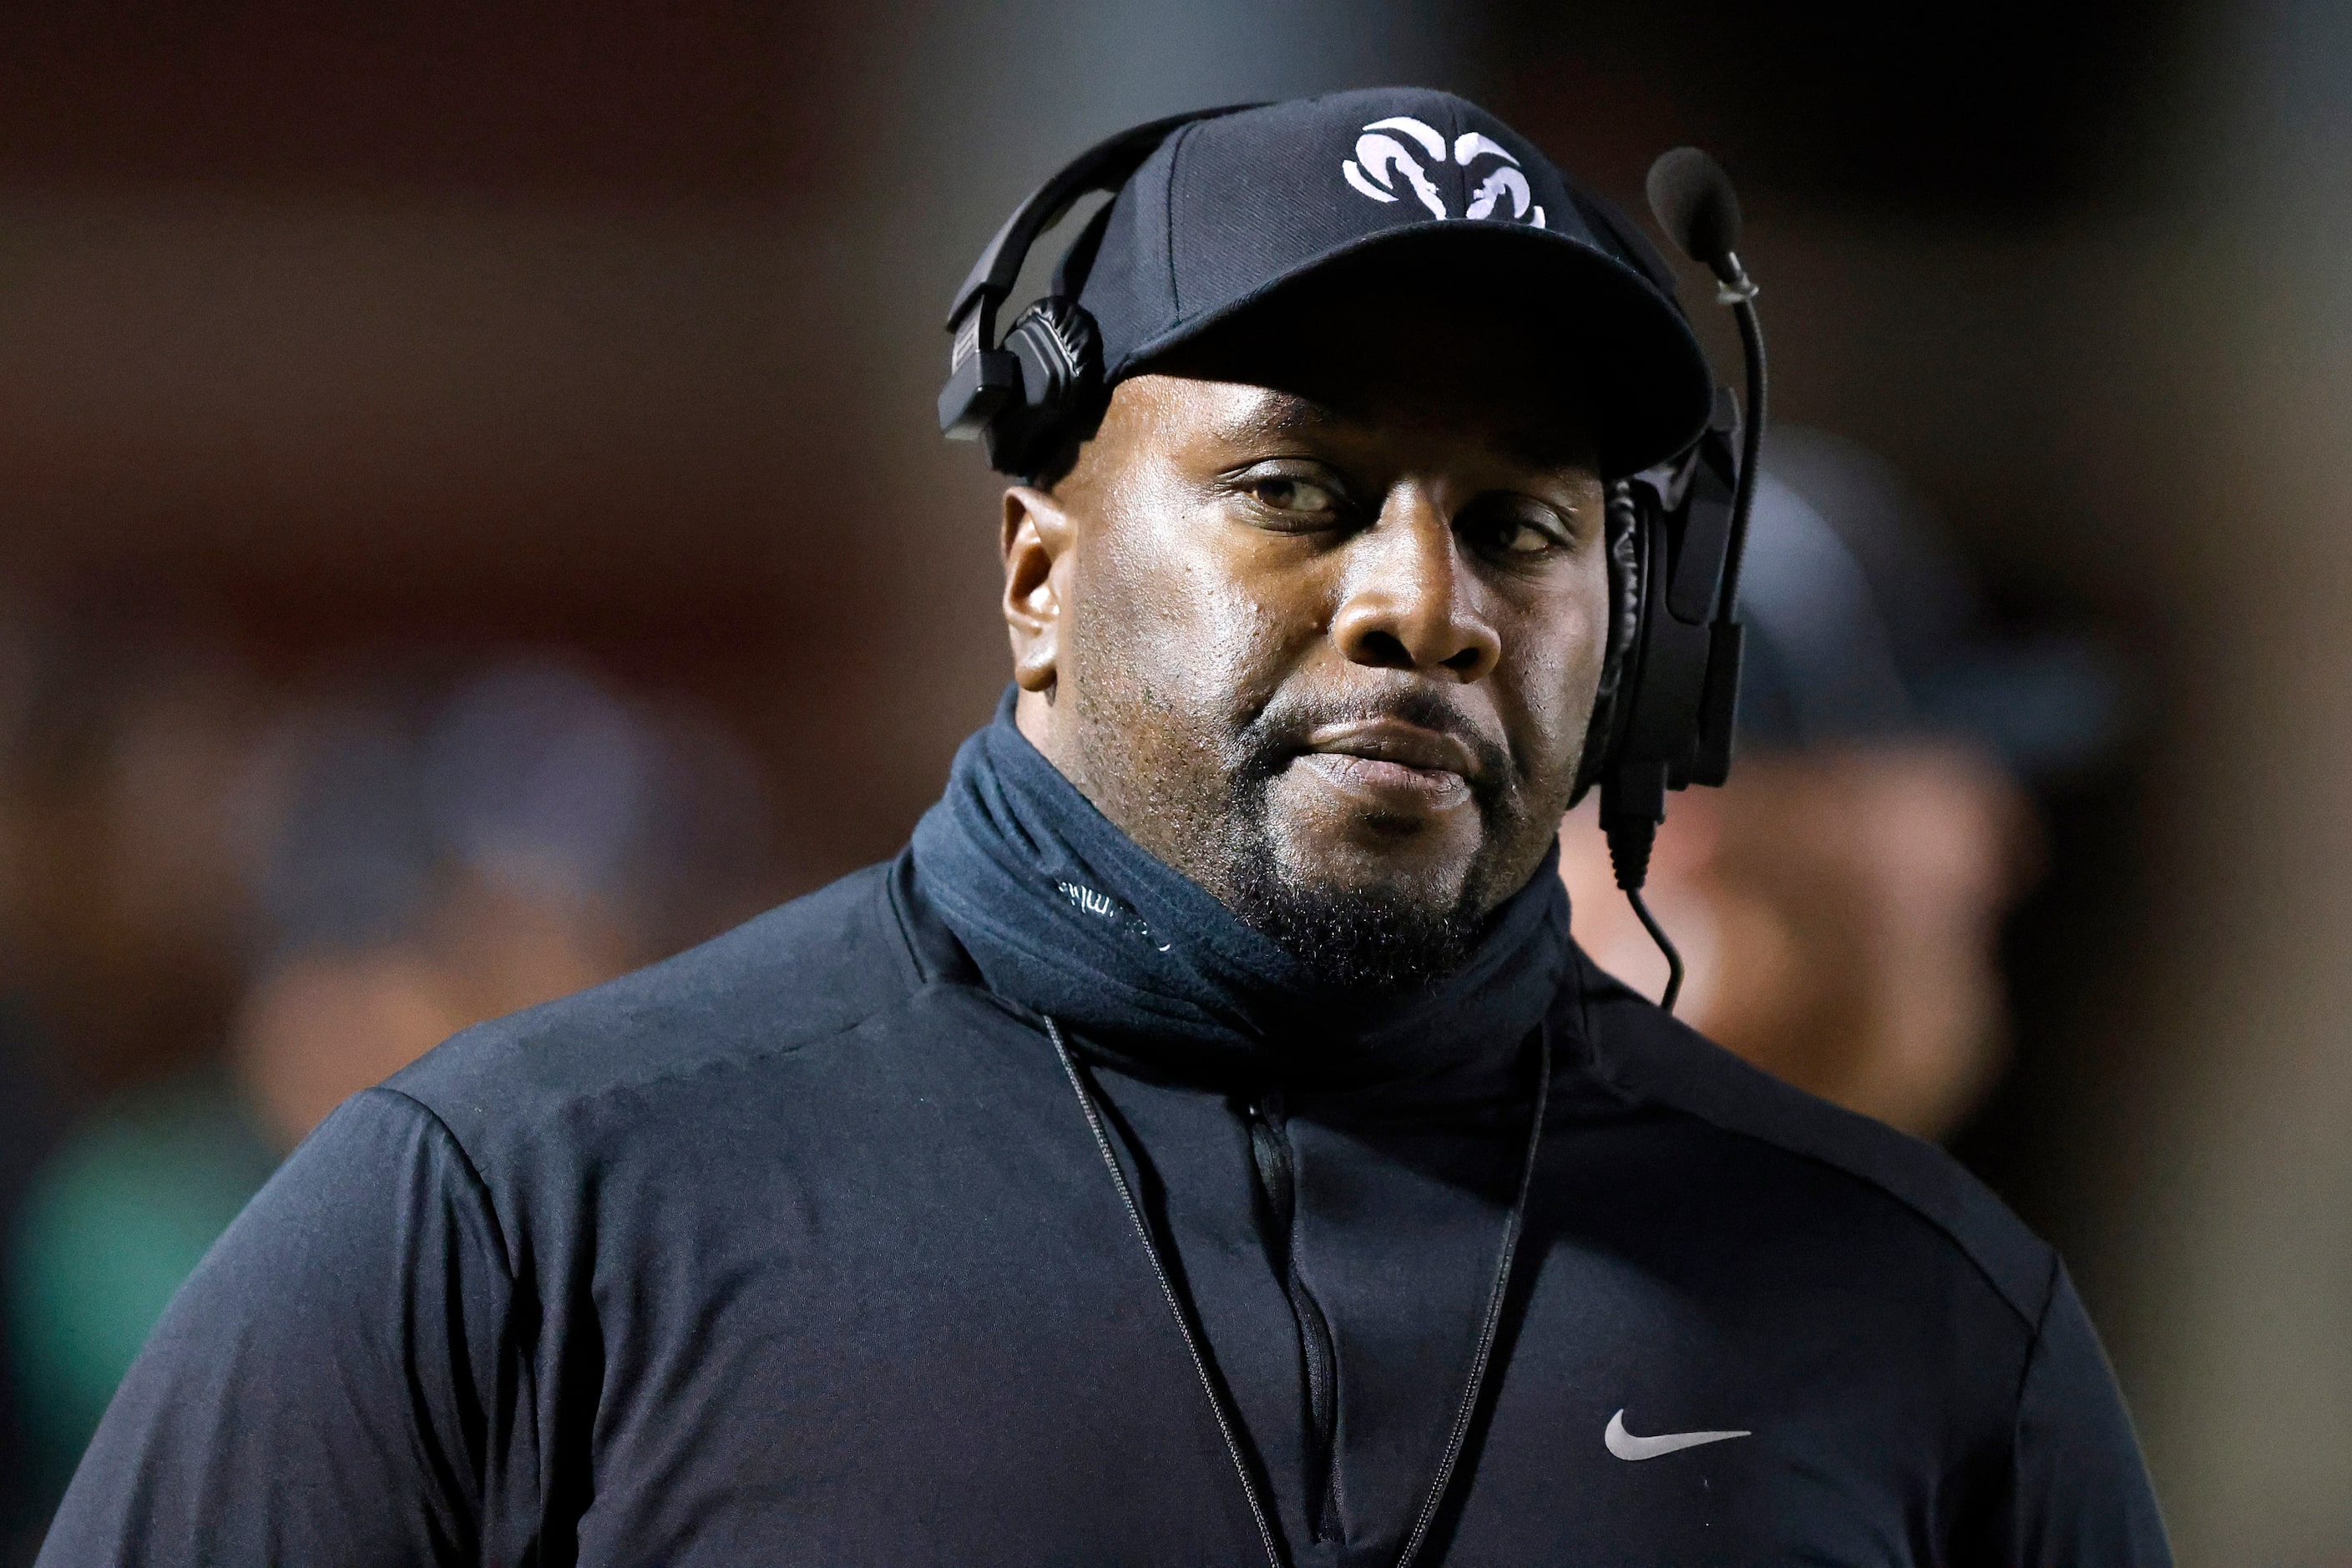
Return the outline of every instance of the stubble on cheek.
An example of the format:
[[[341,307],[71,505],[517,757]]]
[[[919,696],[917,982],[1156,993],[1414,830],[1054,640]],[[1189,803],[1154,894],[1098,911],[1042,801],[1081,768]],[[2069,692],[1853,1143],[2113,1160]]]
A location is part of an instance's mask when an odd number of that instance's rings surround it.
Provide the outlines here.
[[[1072,671],[1073,737],[1081,788],[1111,821],[1153,855],[1229,902],[1236,890],[1232,868],[1238,857],[1257,852],[1246,799],[1253,765],[1244,741],[1248,727],[1279,682],[1267,670],[1269,648],[1282,640],[1273,616],[1244,592],[1200,567],[1153,551],[1143,545],[1108,543],[1068,609],[1064,634]]]
[[[1543,754],[1516,757],[1529,815],[1556,822],[1566,809],[1581,761],[1598,694],[1606,616],[1603,609],[1578,608],[1564,612],[1579,616],[1581,634],[1561,641],[1551,658],[1517,678],[1513,700],[1519,710],[1513,728],[1547,748]],[[1605,605],[1605,584],[1600,592]]]

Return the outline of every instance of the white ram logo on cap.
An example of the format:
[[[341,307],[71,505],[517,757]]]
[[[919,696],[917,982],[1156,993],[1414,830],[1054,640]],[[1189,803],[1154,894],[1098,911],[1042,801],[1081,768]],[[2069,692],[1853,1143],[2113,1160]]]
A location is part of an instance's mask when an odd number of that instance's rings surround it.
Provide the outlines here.
[[[1487,219],[1500,216],[1540,228],[1546,226],[1544,208],[1533,203],[1529,186],[1517,161],[1507,149],[1485,134],[1468,131],[1454,140],[1451,149],[1441,132],[1416,118],[1398,115],[1366,125],[1354,146],[1355,156],[1342,161],[1343,175],[1356,191],[1381,203],[1392,203],[1400,199],[1395,182],[1399,173],[1425,208],[1439,221],[1450,218],[1442,196],[1422,163],[1392,131],[1411,139],[1435,163],[1454,163],[1468,170],[1475,159],[1490,156],[1502,160],[1474,190],[1464,216],[1471,219]],[[1507,200],[1508,214],[1498,215],[1496,209]]]

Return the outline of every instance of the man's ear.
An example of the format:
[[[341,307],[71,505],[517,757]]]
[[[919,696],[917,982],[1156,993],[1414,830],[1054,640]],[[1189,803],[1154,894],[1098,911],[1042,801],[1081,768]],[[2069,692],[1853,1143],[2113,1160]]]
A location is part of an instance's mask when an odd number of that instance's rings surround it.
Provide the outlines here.
[[[1058,679],[1059,635],[1073,528],[1068,515],[1049,494],[1028,486],[1013,486],[1004,492],[1001,543],[1005,574],[1003,609],[1011,639],[1016,685],[1024,692],[1051,693]]]

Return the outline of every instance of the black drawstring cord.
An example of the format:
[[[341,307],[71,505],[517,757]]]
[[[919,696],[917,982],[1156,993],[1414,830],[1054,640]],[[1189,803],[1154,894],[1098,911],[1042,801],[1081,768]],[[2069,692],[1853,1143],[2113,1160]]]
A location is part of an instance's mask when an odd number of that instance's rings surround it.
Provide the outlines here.
[[[1195,1333],[1140,1207],[1118,1161],[1093,1096],[1055,1020],[1045,1016],[1044,1024],[1084,1112],[1102,1162],[1107,1168],[1144,1249],[1212,1410],[1243,1489],[1271,1568],[1286,1568],[1271,1523],[1244,1455],[1234,1424],[1217,1388]]]
[[[1552,1065],[1549,1021],[1538,1027],[1538,1076],[1527,1147],[1517,1192],[1507,1219],[1493,1281],[1465,1390],[1432,1484],[1395,1567],[1411,1568],[1435,1521],[1473,1424],[1507,1300],[1516,1254],[1530,1197],[1547,1112]],[[1286,1568],[1268,1517],[1243,1451],[1234,1421],[1210,1372],[1190,1317],[1166,1268],[1158,1245],[1114,1152],[1092,1090],[1054,1019],[1044,1016],[1045,1027],[1081,1106],[1097,1150],[1141,1243],[1217,1423],[1260,1535],[1271,1568]]]
[[[1538,1074],[1528,1138],[1517,1190],[1506,1223],[1494,1279],[1464,1394],[1431,1488],[1397,1563],[1397,1568],[1412,1567],[1438,1513],[1472,1425],[1506,1303],[1516,1253],[1532,1189],[1547,1111],[1552,1064],[1549,1020],[1538,1026]]]

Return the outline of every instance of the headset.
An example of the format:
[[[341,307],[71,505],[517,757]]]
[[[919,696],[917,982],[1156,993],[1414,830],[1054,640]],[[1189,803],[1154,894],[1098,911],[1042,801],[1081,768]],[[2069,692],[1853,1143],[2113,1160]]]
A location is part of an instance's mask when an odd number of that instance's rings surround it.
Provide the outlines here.
[[[1032,245],[1087,194],[1116,194],[1171,134],[1186,125],[1262,106],[1254,102],[1187,112],[1136,126],[1089,149],[1035,190],[997,231],[957,292],[946,323],[953,341],[950,375],[937,401],[940,428],[951,439],[983,439],[992,468],[1026,477],[1036,472],[1056,441],[1090,426],[1103,397],[1099,333],[1077,300],[1108,221],[1108,204],[1089,220],[1054,269],[1046,293],[1021,314],[1000,342],[995,332],[997,312],[1017,281]]]
[[[1754,284],[1737,254],[1739,205],[1727,176],[1706,153],[1686,146],[1662,155],[1648,173],[1647,195],[1660,227],[1717,279],[1717,301],[1734,310],[1745,359],[1745,404],[1718,386],[1711,418],[1696,441],[1671,460],[1609,485],[1605,528],[1612,608],[1603,667],[1573,799],[1597,786],[1615,879],[1670,966],[1661,1005],[1672,1012],[1685,976],[1680,955],[1642,897],[1651,852],[1670,790],[1724,784],[1731,766],[1743,638],[1736,605],[1766,410],[1766,363]],[[1105,400],[1099,331],[1077,300],[1110,216],[1108,203],[1085,224],[1055,268],[1045,292],[999,338],[996,321],[1035,242],[1088,194],[1115,195],[1169,136],[1186,125],[1261,106],[1244,103],[1179,114],[1135,127],[1090,148],[1031,194],[997,231],[960,287],[946,321],[952,342],[950,374],[937,401],[940,428],[950,438],[983,440],[992,468],[1028,478],[1093,427]],[[1677,279],[1646,240],[1609,204],[1562,173],[1572,196],[1595,232],[1608,234],[1669,300],[1676,300]]]

